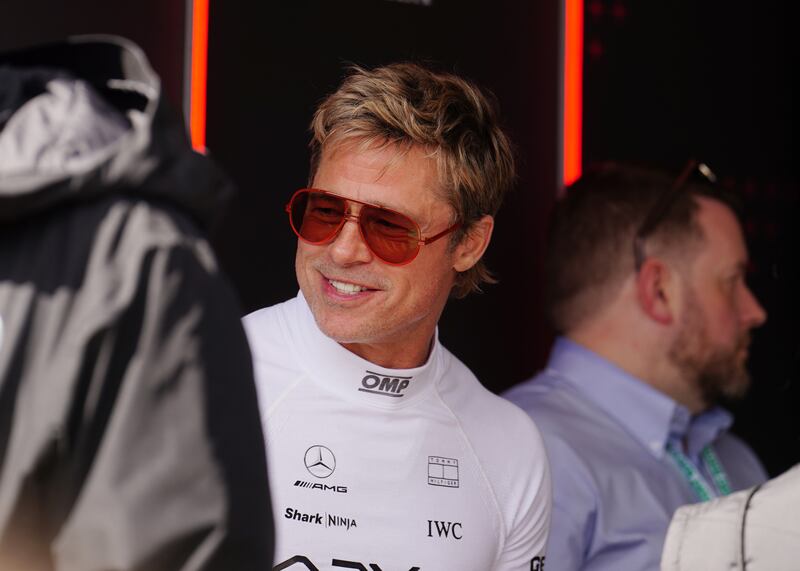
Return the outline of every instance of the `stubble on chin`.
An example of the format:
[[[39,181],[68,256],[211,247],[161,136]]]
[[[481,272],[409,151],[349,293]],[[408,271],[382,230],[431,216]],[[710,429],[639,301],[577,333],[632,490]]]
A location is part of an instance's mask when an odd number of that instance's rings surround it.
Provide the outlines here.
[[[704,323],[701,308],[692,305],[686,313],[686,317],[677,336],[669,350],[668,357],[686,381],[696,387],[703,402],[709,407],[723,402],[740,400],[746,395],[751,384],[751,379],[742,355],[749,345],[750,339],[749,332],[742,333],[734,347],[712,347]]]
[[[710,404],[715,404],[720,402],[741,400],[747,393],[751,384],[750,376],[743,360],[739,358],[740,352],[738,347],[732,351],[718,351],[710,356],[699,373],[697,381],[705,401]]]

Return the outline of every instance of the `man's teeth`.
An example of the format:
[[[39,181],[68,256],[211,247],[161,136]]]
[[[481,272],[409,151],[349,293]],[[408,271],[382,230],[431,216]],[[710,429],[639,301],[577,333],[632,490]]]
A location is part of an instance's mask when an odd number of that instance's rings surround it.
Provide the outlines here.
[[[354,294],[362,291],[366,291],[368,288],[354,284],[336,281],[334,280],[329,280],[329,282],[338,292],[348,294]]]

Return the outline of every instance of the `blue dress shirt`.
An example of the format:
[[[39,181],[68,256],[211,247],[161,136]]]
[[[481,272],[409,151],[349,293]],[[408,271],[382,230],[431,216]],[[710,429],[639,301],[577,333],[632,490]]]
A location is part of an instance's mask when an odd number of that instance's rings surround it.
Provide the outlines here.
[[[721,462],[733,490],[743,489],[765,481],[766,473],[753,452],[740,440],[727,432],[733,417],[719,407],[693,417],[686,408],[587,349],[565,338],[558,338],[555,344],[546,369],[535,377],[512,388],[504,396],[528,412],[543,435],[551,466],[553,486],[553,512],[547,552],[547,567],[553,571],[590,570],[632,571],[658,569],[664,538],[674,511],[680,506],[700,501],[666,449],[667,445],[679,446],[714,489],[711,477],[700,458],[702,451],[709,443]]]

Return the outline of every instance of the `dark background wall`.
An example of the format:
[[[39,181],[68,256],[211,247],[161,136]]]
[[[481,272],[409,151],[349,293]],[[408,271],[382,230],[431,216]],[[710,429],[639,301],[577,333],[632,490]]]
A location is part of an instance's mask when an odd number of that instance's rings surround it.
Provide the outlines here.
[[[212,156],[229,171],[241,188],[212,239],[247,311],[286,299],[297,291],[293,271],[294,240],[281,209],[293,190],[306,184],[308,123],[315,104],[336,86],[348,62],[371,65],[402,59],[422,60],[469,77],[497,94],[506,126],[518,148],[519,183],[501,211],[488,260],[502,282],[480,295],[449,304],[440,327],[443,342],[466,362],[490,389],[498,392],[534,373],[544,363],[551,337],[541,314],[541,262],[546,219],[557,191],[560,3],[556,0],[536,1],[435,0],[428,6],[382,0],[295,0],[291,2],[211,2],[208,143]],[[755,383],[751,396],[737,408],[736,430],[752,443],[773,475],[800,460],[800,422],[797,374],[800,358],[797,258],[793,248],[797,240],[798,190],[796,173],[794,82],[799,74],[788,4],[770,0],[737,3],[677,1],[666,3],[586,0],[584,160],[630,159],[678,169],[689,156],[705,160],[746,200],[746,227],[753,259],[752,286],[770,313],[768,323],[755,335],[751,363]],[[181,108],[185,9],[183,0],[144,0],[133,4],[91,0],[0,0],[0,50],[79,33],[115,33],[128,36],[145,48],[176,110]]]

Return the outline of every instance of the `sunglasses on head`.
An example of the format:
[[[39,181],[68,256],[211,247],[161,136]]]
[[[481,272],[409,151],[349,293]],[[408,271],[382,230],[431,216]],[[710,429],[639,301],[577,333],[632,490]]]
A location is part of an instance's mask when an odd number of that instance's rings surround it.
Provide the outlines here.
[[[678,198],[685,190],[687,185],[692,182],[702,183],[708,185],[716,184],[717,177],[706,164],[695,160],[689,160],[673,184],[660,195],[638,229],[635,236],[633,245],[635,269],[638,273],[646,259],[645,244],[646,239],[653,234],[667,216],[671,208]]]
[[[415,221],[404,214],[384,207],[343,197],[327,191],[315,189],[302,189],[295,192],[285,209],[289,216],[290,225],[297,236],[305,242],[315,245],[322,245],[333,241],[349,219],[358,223],[360,235],[371,252],[385,263],[392,265],[405,265],[414,260],[418,254],[421,247],[437,240],[457,229],[461,223],[455,224],[435,235],[427,238],[422,237],[419,226]],[[352,210],[352,204],[360,205],[360,209],[356,215]]]

